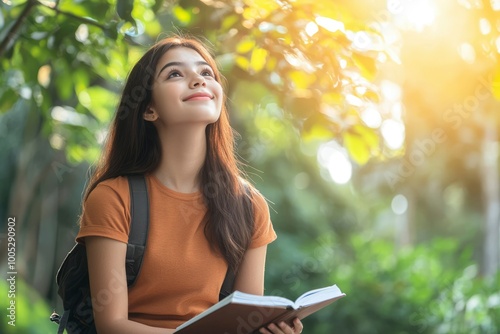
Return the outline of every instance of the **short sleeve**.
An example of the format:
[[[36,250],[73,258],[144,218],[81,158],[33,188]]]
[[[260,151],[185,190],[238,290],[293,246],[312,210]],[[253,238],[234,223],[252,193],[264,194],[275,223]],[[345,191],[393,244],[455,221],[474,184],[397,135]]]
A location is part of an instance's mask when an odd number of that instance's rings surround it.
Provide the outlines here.
[[[277,236],[275,232],[270,218],[269,209],[268,205],[264,197],[259,192],[255,192],[253,197],[254,219],[254,231],[252,239],[249,248],[257,248],[268,244],[275,240]]]
[[[76,239],[77,242],[84,243],[84,238],[88,236],[99,236],[109,238],[126,243],[128,242],[128,238],[130,226],[130,221],[128,183],[123,184],[123,180],[112,182],[106,182],[97,185],[88,196],[83,205],[82,216],[80,222],[80,229]]]

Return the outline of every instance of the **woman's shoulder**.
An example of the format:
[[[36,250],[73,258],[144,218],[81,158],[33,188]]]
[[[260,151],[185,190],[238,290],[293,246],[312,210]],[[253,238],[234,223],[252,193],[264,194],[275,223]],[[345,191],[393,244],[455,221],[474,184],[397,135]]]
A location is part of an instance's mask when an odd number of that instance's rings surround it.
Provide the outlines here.
[[[247,180],[243,178],[240,178],[240,182],[242,183],[244,187],[246,192],[250,195],[252,203],[253,203],[254,210],[261,211],[268,211],[269,209],[268,203],[266,197],[254,186]]]
[[[100,186],[104,186],[109,187],[113,189],[117,189],[127,188],[128,190],[128,178],[125,176],[118,176],[118,177],[107,179],[98,183],[97,187]]]
[[[99,182],[90,192],[84,202],[82,208],[82,213],[80,223],[80,231],[77,237],[77,242],[83,242],[85,236],[99,236],[111,238],[126,243],[128,239],[130,216],[130,197],[128,187],[128,181],[126,177],[117,177]]]
[[[126,176],[118,176],[118,177],[107,179],[102,181],[98,183],[95,187],[89,194],[88,198],[103,198],[101,197],[109,198],[109,196],[113,196],[123,198],[129,196],[129,189],[128,180]]]

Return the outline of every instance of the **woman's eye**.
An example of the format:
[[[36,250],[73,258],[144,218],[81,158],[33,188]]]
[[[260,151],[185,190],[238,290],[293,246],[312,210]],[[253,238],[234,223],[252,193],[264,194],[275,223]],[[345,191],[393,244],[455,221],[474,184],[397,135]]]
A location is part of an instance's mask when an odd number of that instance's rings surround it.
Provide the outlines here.
[[[174,77],[179,77],[180,75],[180,73],[176,71],[172,71],[174,72],[169,73],[167,77],[167,79]]]
[[[208,70],[204,70],[201,74],[204,76],[213,76],[212,72]]]

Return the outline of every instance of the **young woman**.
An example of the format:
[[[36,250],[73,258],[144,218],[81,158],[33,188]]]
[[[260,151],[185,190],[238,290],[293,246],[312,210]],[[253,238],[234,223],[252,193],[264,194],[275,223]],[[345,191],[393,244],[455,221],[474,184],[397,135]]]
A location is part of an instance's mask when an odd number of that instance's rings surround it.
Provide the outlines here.
[[[233,138],[225,103],[225,97],[221,84],[221,76],[212,57],[204,46],[196,40],[174,37],[162,40],[149,49],[133,68],[127,82],[100,161],[90,181],[85,195],[80,230],[76,240],[85,244],[88,257],[89,274],[95,321],[98,333],[173,333],[176,327],[217,302],[220,288],[227,270],[237,272],[234,289],[253,294],[263,294],[265,258],[267,245],[276,238],[265,199],[240,176],[233,150]],[[146,175],[150,204],[150,225],[147,245],[140,274],[132,288],[126,289],[125,258],[130,222],[130,202],[127,177],[130,173]],[[285,324],[274,324],[260,329],[260,333],[289,334],[301,333],[303,326],[296,318],[292,327]]]

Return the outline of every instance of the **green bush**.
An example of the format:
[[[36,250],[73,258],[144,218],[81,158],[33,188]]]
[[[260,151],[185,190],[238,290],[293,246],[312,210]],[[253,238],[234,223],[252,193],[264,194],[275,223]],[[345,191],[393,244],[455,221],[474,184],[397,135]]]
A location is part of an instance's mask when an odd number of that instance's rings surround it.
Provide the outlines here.
[[[412,248],[398,250],[392,242],[381,240],[367,240],[360,237],[352,237],[350,251],[325,246],[324,242],[315,242],[316,252],[311,252],[309,257],[297,250],[293,240],[282,236],[280,246],[287,259],[271,252],[268,274],[267,295],[276,292],[284,296],[294,298],[307,290],[336,283],[347,296],[304,320],[306,331],[313,334],[348,333],[416,333],[420,334],[433,333],[500,333],[500,294],[498,290],[500,275],[493,279],[487,280],[479,277],[469,251],[459,251],[458,244],[455,240],[435,240],[430,243]]]
[[[15,286],[15,297],[10,299],[9,292],[9,285],[5,279],[0,281],[0,308],[2,311],[2,321],[0,321],[0,333],[11,334],[17,333],[30,334],[51,334],[57,332],[57,325],[50,322],[49,318],[51,310],[45,300],[39,296],[37,292],[18,277],[16,277]],[[11,300],[15,301],[15,321],[9,325],[10,320],[8,316],[11,311],[8,310]]]

